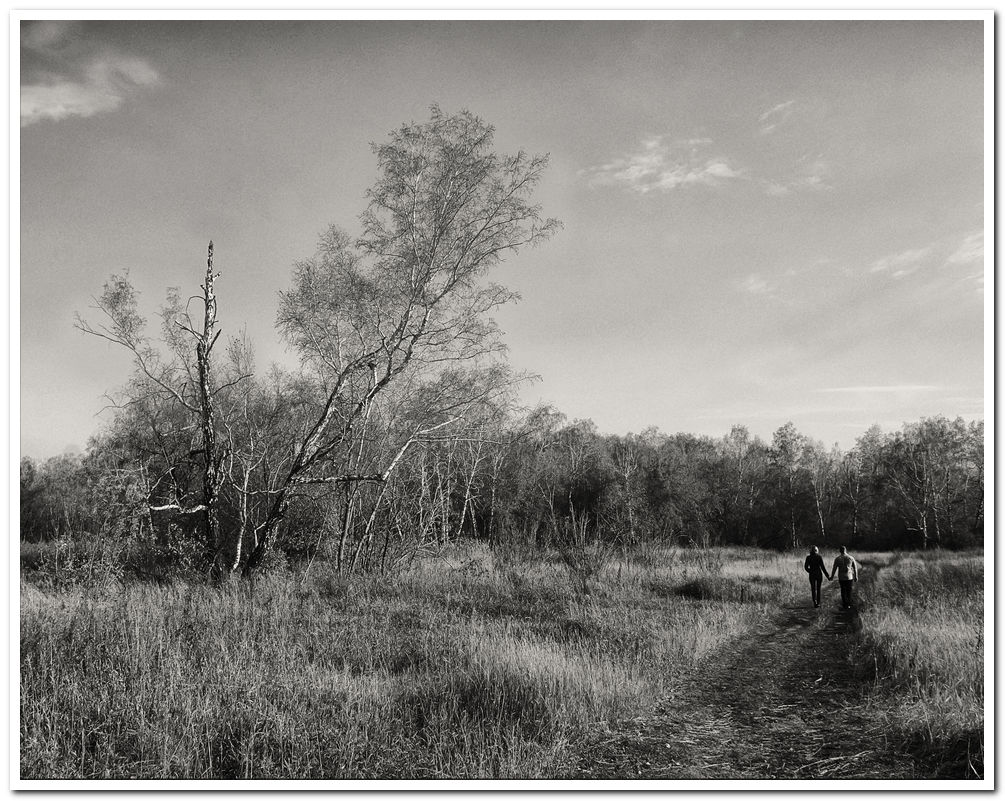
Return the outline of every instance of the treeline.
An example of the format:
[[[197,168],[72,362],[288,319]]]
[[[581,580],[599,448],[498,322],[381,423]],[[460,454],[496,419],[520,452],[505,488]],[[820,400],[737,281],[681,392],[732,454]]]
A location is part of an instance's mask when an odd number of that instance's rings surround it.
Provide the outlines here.
[[[295,369],[257,368],[252,345],[242,336],[222,337],[218,271],[211,242],[198,293],[169,290],[151,332],[128,274],[112,275],[79,329],[122,348],[132,359],[132,377],[112,399],[113,419],[82,457],[21,464],[21,537],[26,540],[117,542],[218,574],[251,573],[283,559],[330,559],[341,572],[387,568],[436,544],[467,535],[504,547],[662,542],[790,547],[809,541],[886,547],[965,546],[982,541],[983,426],[934,417],[885,436],[873,429],[848,453],[827,450],[787,425],[765,444],[738,427],[721,439],[651,431],[625,437],[603,436],[588,422],[569,422],[554,409],[516,410],[517,389],[527,378],[509,370],[492,312],[516,296],[487,277],[503,259],[546,240],[561,227],[530,200],[548,160],[543,156],[495,154],[492,128],[467,112],[447,116],[434,106],[429,122],[405,124],[373,148],[379,170],[354,236],[333,226],[323,234],[313,255],[294,263],[290,288],[280,296],[275,327],[299,363]]]
[[[345,571],[385,566],[424,548],[463,537],[482,539],[494,545],[551,547],[600,541],[621,546],[651,542],[684,545],[739,544],[774,548],[844,544],[871,549],[975,546],[983,542],[983,423],[934,416],[885,434],[873,426],[849,450],[827,449],[787,423],[767,443],[738,425],[721,438],[649,430],[628,436],[602,435],[590,421],[569,422],[552,408],[540,408],[522,416],[487,402],[477,415],[452,424],[407,449],[386,481],[317,482],[300,489],[277,538],[278,549],[291,558],[329,557]],[[198,496],[198,469],[185,474],[166,446],[167,426],[144,431],[136,414],[120,416],[113,430],[94,440],[85,456],[60,456],[38,464],[21,460],[21,538],[34,541],[60,537],[109,537],[179,543],[179,538],[200,542],[201,517],[164,509],[166,475],[174,492]],[[239,531],[248,553],[267,518],[269,493],[283,467],[282,445],[296,417],[270,405],[259,409],[274,428],[255,427],[260,450],[254,464],[233,459],[227,466],[220,517],[224,528]],[[371,435],[356,443],[356,467],[385,463],[406,436],[375,424]],[[276,389],[270,398],[284,406],[291,400]]]

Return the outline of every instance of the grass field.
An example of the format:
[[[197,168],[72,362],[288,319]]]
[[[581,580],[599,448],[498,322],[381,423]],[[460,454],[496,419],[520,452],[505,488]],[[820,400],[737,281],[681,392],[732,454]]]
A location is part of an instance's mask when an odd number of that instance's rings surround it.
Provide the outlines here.
[[[937,777],[976,777],[983,774],[984,688],[984,557],[979,554],[956,554],[934,551],[890,558],[867,591],[862,630],[863,666],[874,673],[877,697],[892,735],[903,740],[906,747],[934,766]]]
[[[358,577],[347,582],[316,563],[307,575],[293,569],[218,587],[180,581],[167,585],[110,579],[98,585],[33,580],[30,570],[21,583],[21,778],[548,778],[586,728],[647,712],[705,657],[743,636],[780,605],[808,599],[801,556],[746,549],[650,549],[625,555],[589,549],[530,561],[513,552],[494,552],[481,545],[461,545],[392,578]],[[890,615],[913,615],[896,583],[906,570],[935,570],[946,581],[980,569],[969,562],[902,560],[885,569],[874,586],[864,643],[877,675],[876,695],[904,692],[911,701],[888,712],[897,731],[913,732],[923,706],[930,722],[950,707],[964,723],[984,667],[965,657],[968,673],[939,661],[939,643],[924,651],[909,642],[932,641],[928,630],[884,623]]]
[[[532,563],[478,546],[464,546],[427,560],[395,579],[359,578],[347,583],[316,565],[306,577],[293,571],[218,588],[182,583],[165,586],[131,583],[89,591],[81,586],[46,590],[24,580],[21,590],[21,778],[130,777],[154,778],[541,777],[582,727],[640,712],[666,693],[675,676],[747,628],[751,621],[792,593],[791,559],[754,552],[663,550],[622,557],[590,555]]]

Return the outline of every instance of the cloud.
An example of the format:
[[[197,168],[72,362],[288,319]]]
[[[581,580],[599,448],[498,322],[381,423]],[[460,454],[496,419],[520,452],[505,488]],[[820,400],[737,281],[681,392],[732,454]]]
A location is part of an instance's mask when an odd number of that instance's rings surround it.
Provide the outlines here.
[[[824,388],[815,390],[820,393],[865,394],[921,393],[941,390],[942,387],[934,385],[908,385],[853,386]]]
[[[745,178],[745,172],[733,166],[726,157],[709,155],[708,150],[712,140],[702,138],[688,139],[667,143],[664,137],[658,136],[644,140],[635,152],[583,171],[593,185],[623,185],[636,192],[643,194],[655,191],[668,191],[691,186],[717,186],[729,181]]]
[[[74,37],[78,26],[72,23],[46,22],[27,25],[22,29],[22,64],[26,62],[26,54],[36,66],[22,73],[20,104],[21,128],[47,119],[57,121],[73,117],[87,117],[114,111],[141,89],[157,84],[160,79],[158,72],[145,60],[110,51],[88,52],[81,50],[82,37]]]
[[[806,154],[790,163],[791,167],[780,174],[770,175],[758,174],[745,167],[737,166],[731,158],[715,151],[713,140],[703,137],[670,140],[663,136],[653,136],[642,140],[635,150],[600,165],[581,170],[579,174],[586,177],[592,186],[623,186],[641,194],[657,191],[666,192],[692,186],[716,187],[738,180],[746,181],[773,197],[782,197],[805,191],[822,191],[831,189],[832,166],[821,154]],[[796,101],[786,101],[762,114],[761,120],[788,116]]]
[[[871,267],[871,272],[890,272],[893,278],[901,278],[918,270],[929,255],[931,251],[930,247],[918,249],[910,249],[878,259]]]
[[[817,191],[830,189],[831,165],[822,157],[801,159],[799,166],[794,170],[792,176],[786,180],[765,179],[760,182],[768,196],[783,197],[798,191]]]
[[[800,263],[785,270],[785,275],[789,277],[796,277],[809,274],[814,275],[815,279],[826,273],[833,274],[847,274],[847,270],[842,268],[833,259],[821,256],[811,260]]]
[[[659,191],[666,192],[693,186],[717,187],[742,179],[771,196],[782,197],[803,191],[830,190],[831,164],[821,155],[806,154],[793,163],[787,175],[759,175],[747,168],[738,166],[728,156],[715,152],[713,140],[703,137],[670,140],[662,135],[643,139],[635,150],[600,165],[581,170],[579,174],[586,177],[592,186],[623,186],[641,194]],[[788,116],[795,101],[786,101],[762,114],[761,120]]]
[[[985,257],[984,234],[983,230],[977,230],[968,234],[952,253],[946,259],[945,266],[962,272],[960,279],[967,282],[972,282],[978,293],[983,296],[985,279],[984,261]]]
[[[760,182],[766,194],[780,198],[803,190],[827,190],[831,188],[832,167],[822,154],[806,153],[799,155],[781,152],[796,141],[796,137],[784,137],[783,141],[761,142],[766,152],[772,152],[774,163],[792,166]],[[791,128],[798,125],[803,128],[803,135],[797,139],[807,141],[820,135],[816,128],[807,128],[806,124],[816,121],[818,127],[823,121],[826,112],[820,101],[792,99],[779,103],[762,113],[758,118],[759,134],[763,137],[773,134],[782,127]]]
[[[984,258],[984,231],[974,231],[966,236],[960,245],[947,259],[947,265],[962,265],[983,264]]]
[[[770,287],[767,281],[758,274],[751,274],[739,284],[739,288],[743,291],[755,295],[767,295],[770,291]]]
[[[74,30],[78,27],[78,23],[69,21],[39,21],[24,24],[21,42],[22,47],[29,50],[39,52],[48,52],[56,49],[70,38]]]
[[[818,189],[823,188],[829,188],[829,180],[831,172],[830,164],[820,156],[811,160],[807,160],[803,168],[801,176],[795,182],[798,187]]]
[[[759,120],[761,124],[760,131],[761,135],[769,135],[779,128],[790,116],[794,110],[795,100],[789,100],[778,104],[760,115]]]

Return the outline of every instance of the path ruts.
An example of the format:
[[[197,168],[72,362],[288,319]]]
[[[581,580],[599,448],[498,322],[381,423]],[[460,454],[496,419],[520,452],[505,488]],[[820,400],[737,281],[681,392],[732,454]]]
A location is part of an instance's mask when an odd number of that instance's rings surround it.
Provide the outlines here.
[[[582,779],[921,779],[919,768],[909,755],[898,752],[887,742],[881,720],[869,716],[865,701],[866,684],[856,672],[852,657],[853,637],[849,636],[859,623],[857,614],[834,607],[836,592],[831,592],[819,609],[797,602],[784,607],[729,650],[719,652],[679,686],[652,715],[623,722],[610,730],[594,735],[584,746],[564,777]]]

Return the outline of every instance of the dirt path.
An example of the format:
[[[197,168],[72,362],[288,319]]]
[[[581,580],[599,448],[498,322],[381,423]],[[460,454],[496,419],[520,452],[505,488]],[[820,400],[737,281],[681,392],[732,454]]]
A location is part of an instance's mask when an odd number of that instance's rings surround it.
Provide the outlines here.
[[[881,722],[869,716],[863,702],[867,686],[857,674],[852,658],[853,631],[859,624],[857,614],[834,606],[839,600],[836,583],[825,589],[823,605],[818,609],[799,601],[782,608],[729,652],[716,654],[650,716],[627,721],[594,737],[581,752],[566,778],[649,779],[902,779],[922,777],[912,758],[887,744]]]

